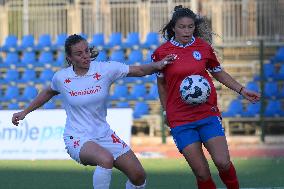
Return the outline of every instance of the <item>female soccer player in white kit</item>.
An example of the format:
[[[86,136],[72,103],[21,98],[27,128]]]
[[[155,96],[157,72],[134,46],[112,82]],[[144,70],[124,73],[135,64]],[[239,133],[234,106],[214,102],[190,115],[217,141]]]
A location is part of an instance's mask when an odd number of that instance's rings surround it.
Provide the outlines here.
[[[106,121],[107,105],[107,101],[111,84],[118,79],[129,76],[144,76],[161,70],[174,59],[174,55],[169,55],[159,62],[138,66],[130,66],[117,62],[112,61],[104,62],[91,62],[91,56],[90,49],[86,40],[78,35],[75,34],[68,37],[65,43],[66,60],[70,66],[55,73],[52,80],[51,86],[43,90],[39,94],[26,109],[14,114],[12,118],[12,123],[18,127],[19,120],[23,120],[27,114],[35,110],[51,99],[55,95],[62,94],[64,106],[67,116],[65,130],[63,136],[67,151],[71,158],[84,165],[97,166],[93,175],[93,185],[94,189],[108,189],[111,181],[112,168],[114,167],[122,171],[128,178],[126,185],[126,189],[143,189],[146,185],[146,175],[141,164],[133,152],[110,128]]]

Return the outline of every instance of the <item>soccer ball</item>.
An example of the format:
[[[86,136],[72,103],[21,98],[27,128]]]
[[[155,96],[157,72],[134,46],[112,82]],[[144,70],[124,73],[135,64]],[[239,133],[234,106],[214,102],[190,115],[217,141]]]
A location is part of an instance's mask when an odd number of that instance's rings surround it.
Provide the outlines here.
[[[189,75],[191,76],[187,76],[181,83],[180,88],[180,94],[183,101],[188,104],[194,105],[198,105],[204,103],[208,100],[209,97],[211,92],[211,88],[209,83],[205,77],[198,75]]]

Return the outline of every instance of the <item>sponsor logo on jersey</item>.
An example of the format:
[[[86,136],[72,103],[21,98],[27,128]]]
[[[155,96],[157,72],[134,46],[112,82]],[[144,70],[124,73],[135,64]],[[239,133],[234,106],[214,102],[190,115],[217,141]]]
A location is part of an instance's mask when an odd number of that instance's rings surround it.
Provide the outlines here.
[[[214,107],[211,107],[211,111],[214,112],[218,112],[218,110],[216,106],[212,106]]]
[[[63,82],[67,84],[71,82],[70,78],[66,78],[68,79],[64,79],[66,80]]]
[[[201,60],[201,53],[198,51],[194,51],[193,53],[193,57],[197,60]]]
[[[73,90],[69,92],[70,96],[82,96],[89,95],[97,93],[101,90],[101,86],[96,86],[94,87],[78,91],[73,91]]]

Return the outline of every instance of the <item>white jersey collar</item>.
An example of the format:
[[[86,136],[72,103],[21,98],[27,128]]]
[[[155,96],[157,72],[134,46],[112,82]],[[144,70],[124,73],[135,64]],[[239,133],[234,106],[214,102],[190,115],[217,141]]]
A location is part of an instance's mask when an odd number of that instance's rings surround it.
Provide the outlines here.
[[[185,45],[181,44],[173,39],[175,38],[173,36],[170,41],[173,45],[174,45],[178,47],[180,47],[184,48],[192,45],[195,41],[195,37],[193,35],[192,38],[190,42]]]
[[[92,75],[92,66],[93,62],[91,62],[90,65],[89,69],[86,74],[82,75],[77,75],[74,70],[73,67],[73,66],[72,64],[69,68],[69,70],[71,77],[83,77]]]

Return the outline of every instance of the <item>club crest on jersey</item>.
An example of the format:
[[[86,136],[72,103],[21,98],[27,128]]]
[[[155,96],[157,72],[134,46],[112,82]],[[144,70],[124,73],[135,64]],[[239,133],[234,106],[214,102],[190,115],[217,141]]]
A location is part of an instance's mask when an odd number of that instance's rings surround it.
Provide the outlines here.
[[[201,60],[201,53],[198,51],[194,51],[193,53],[193,57],[197,60]]]
[[[92,77],[95,78],[93,79],[100,80],[101,75],[99,73],[95,73],[96,74]]]

